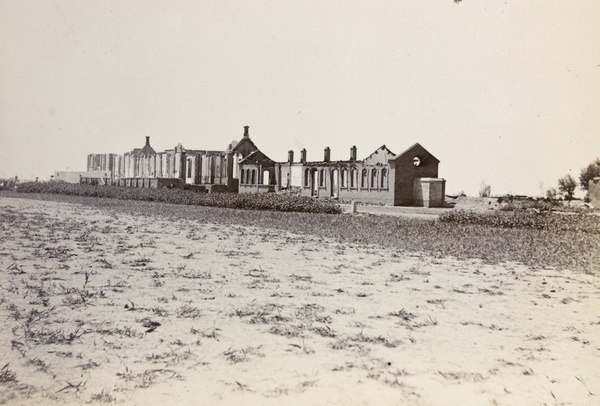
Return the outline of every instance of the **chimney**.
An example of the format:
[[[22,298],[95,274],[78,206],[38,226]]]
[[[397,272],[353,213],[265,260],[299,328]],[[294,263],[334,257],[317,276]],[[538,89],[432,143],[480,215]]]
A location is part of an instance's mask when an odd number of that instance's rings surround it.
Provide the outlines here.
[[[300,162],[305,163],[306,163],[306,149],[302,149],[301,151],[301,155]]]
[[[150,137],[148,136],[146,136],[146,145],[149,146],[150,144]]]
[[[289,163],[293,163],[294,155],[294,154],[293,150],[289,150],[291,151],[288,151],[288,161]]]
[[[249,137],[249,126],[244,126],[244,137]]]
[[[356,161],[357,159],[357,150],[356,146],[353,146],[350,150],[350,160],[352,161]]]
[[[329,162],[330,160],[330,148],[328,147],[327,146],[324,150],[324,162]]]

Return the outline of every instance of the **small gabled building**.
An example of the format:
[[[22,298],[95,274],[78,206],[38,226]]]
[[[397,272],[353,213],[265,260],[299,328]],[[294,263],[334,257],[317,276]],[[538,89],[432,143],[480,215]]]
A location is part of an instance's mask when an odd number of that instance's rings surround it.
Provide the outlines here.
[[[275,162],[259,150],[255,150],[239,161],[239,193],[258,193],[275,192],[277,185],[277,180],[275,170]]]
[[[249,126],[244,126],[244,133],[242,138],[239,142],[235,142],[228,151],[227,157],[228,171],[228,192],[235,193],[240,191],[242,181],[241,177],[242,175],[240,162],[251,154],[259,150],[258,148],[250,138],[249,133]],[[246,184],[246,178],[244,178],[244,184]]]
[[[439,160],[418,143],[416,143],[393,159],[389,160],[390,168],[394,175],[394,205],[399,206],[404,206],[408,205],[430,207],[442,207],[445,200],[445,180],[438,178],[438,174]]]

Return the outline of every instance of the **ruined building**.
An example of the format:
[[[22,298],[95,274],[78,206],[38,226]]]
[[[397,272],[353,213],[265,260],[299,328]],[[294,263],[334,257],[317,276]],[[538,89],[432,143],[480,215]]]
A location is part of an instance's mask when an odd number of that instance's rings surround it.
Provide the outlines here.
[[[294,160],[294,152],[289,150],[287,162],[276,162],[261,152],[249,137],[249,127],[245,125],[243,137],[239,142],[233,141],[224,151],[198,150],[187,150],[180,144],[172,149],[157,153],[150,145],[150,140],[147,136],[144,148],[137,148],[121,156],[116,154],[89,154],[87,170],[91,173],[105,172],[105,182],[130,187],[176,187],[208,192],[255,193],[280,192],[285,191],[311,197],[361,201],[389,205],[412,205],[430,207],[441,206],[444,202],[445,180],[438,178],[439,160],[419,144],[415,144],[399,155],[395,154],[384,145],[362,160],[357,160],[357,147],[351,147],[348,160],[332,161],[330,148],[325,148],[322,160],[308,162],[306,149],[301,150],[299,162]],[[81,182],[95,182],[83,176]]]

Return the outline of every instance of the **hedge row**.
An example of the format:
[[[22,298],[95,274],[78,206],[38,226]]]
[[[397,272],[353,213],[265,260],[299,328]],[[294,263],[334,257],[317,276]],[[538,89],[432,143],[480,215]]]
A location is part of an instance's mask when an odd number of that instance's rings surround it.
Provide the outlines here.
[[[439,216],[440,221],[449,223],[466,224],[473,224],[484,225],[503,228],[524,228],[539,229],[553,231],[568,231],[583,232],[595,234],[600,234],[600,217],[596,215],[592,215],[583,213],[567,214],[561,214],[546,212],[539,213],[528,211],[514,211],[510,212],[502,211],[498,211],[491,213],[479,213],[471,211],[456,210],[444,213]]]
[[[131,188],[114,186],[98,186],[57,182],[30,182],[18,185],[17,192],[26,193],[61,194],[126,200],[155,201],[175,204],[219,207],[252,210],[266,210],[288,212],[301,212],[339,214],[343,210],[337,205],[330,201],[313,199],[314,198],[271,193],[259,194],[207,193],[198,193],[176,189]]]

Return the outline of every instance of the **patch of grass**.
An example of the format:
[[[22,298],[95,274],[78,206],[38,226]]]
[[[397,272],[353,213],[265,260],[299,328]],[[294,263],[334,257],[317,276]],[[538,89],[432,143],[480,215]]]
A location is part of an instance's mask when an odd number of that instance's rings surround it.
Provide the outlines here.
[[[178,317],[183,318],[191,318],[193,319],[201,317],[202,314],[200,309],[196,307],[192,307],[186,304],[182,306],[176,311]]]
[[[390,277],[389,282],[398,282],[410,280],[410,278],[405,276],[402,274],[399,275],[395,274],[390,274]]]
[[[269,333],[282,336],[289,338],[295,338],[304,336],[304,331],[306,330],[304,325],[277,325],[269,328]]]
[[[16,374],[10,370],[9,365],[9,363],[8,363],[4,365],[0,371],[0,383],[16,382]]]
[[[519,210],[510,212],[502,211],[490,213],[480,213],[472,211],[457,210],[447,212],[440,215],[440,221],[449,223],[468,224],[477,224],[500,228],[521,228],[540,229],[558,232],[563,231],[574,231],[583,233],[600,234],[600,221],[598,221],[597,216],[590,216],[585,213],[577,213],[569,215],[536,212]]]
[[[222,208],[159,204],[154,202],[128,201],[61,195],[19,194],[3,191],[2,195],[34,198],[92,205],[135,215],[196,220],[199,218],[219,226],[248,226],[311,235],[321,238],[332,238],[336,243],[369,244],[392,248],[396,251],[421,252],[437,257],[451,257],[459,259],[477,258],[488,264],[515,262],[534,267],[553,267],[595,274],[600,273],[600,250],[598,246],[598,235],[600,231],[600,216],[579,214],[565,215],[556,214],[538,215],[544,219],[535,221],[549,224],[542,227],[497,227],[485,221],[462,221],[460,216],[455,220],[444,217],[437,221],[379,216],[359,216],[313,213],[240,210]],[[506,212],[499,215],[514,216],[513,212]]]
[[[134,382],[135,387],[144,388],[148,388],[154,385],[161,376],[168,379],[176,378],[174,379],[182,379],[181,375],[174,370],[166,369],[148,369],[143,372],[139,373],[134,373],[126,367],[125,373],[117,373],[116,375],[120,378],[128,382]]]
[[[83,323],[79,323],[73,331],[66,331],[62,329],[51,328],[44,326],[34,329],[30,327],[25,327],[25,335],[28,340],[39,345],[58,344],[69,344],[78,339],[84,334],[88,333],[88,331],[82,331]]]
[[[104,335],[110,335],[123,336],[131,338],[135,338],[139,335],[137,331],[128,326],[120,327],[97,329],[96,333]]]
[[[234,364],[236,363],[245,362],[249,361],[252,356],[264,358],[265,354],[260,351],[261,346],[256,347],[248,347],[238,350],[230,348],[222,353],[229,362]]]
[[[404,317],[397,323],[411,330],[415,329],[430,326],[434,326],[438,325],[438,321],[430,316],[430,315],[425,319],[421,321],[412,321],[415,316],[411,314],[407,321]]]
[[[205,338],[209,338],[214,339],[218,341],[218,331],[220,331],[220,329],[215,327],[212,327],[204,330],[200,330],[193,328],[190,329],[191,334],[198,334]]]
[[[281,305],[269,304],[261,306],[248,306],[244,308],[238,308],[228,314],[229,318],[234,316],[242,318],[251,317],[248,321],[251,324],[268,324],[286,322],[291,321],[291,318],[281,314]]]
[[[488,379],[479,373],[454,372],[447,372],[437,371],[441,376],[448,380],[455,381],[462,381],[477,382]]]
[[[149,356],[146,356],[146,360],[155,363],[164,363],[167,367],[180,365],[186,361],[193,359],[197,356],[191,351],[189,349],[184,351],[178,351],[179,347],[175,349],[161,354],[153,354]]]
[[[27,361],[27,365],[36,366],[38,371],[39,370],[45,373],[49,372],[48,371],[48,365],[42,360],[36,357]]]
[[[395,317],[399,317],[402,321],[407,322],[409,322],[413,320],[416,316],[415,314],[408,312],[403,309],[400,310],[396,312],[390,312],[389,315]]]
[[[319,326],[311,328],[311,332],[312,331],[323,337],[336,337],[336,335],[335,331],[328,326],[327,325],[323,327]]]
[[[103,389],[100,393],[94,394],[90,397],[90,402],[107,403],[115,403],[117,399],[108,392]]]
[[[430,300],[425,301],[430,304],[434,304],[439,306],[445,309],[445,305],[446,299],[428,299]]]
[[[390,348],[394,348],[401,344],[402,341],[391,338],[385,337],[381,335],[375,336],[370,336],[366,335],[361,331],[360,333],[349,337],[351,341],[363,343],[373,343],[382,344],[386,347]]]

